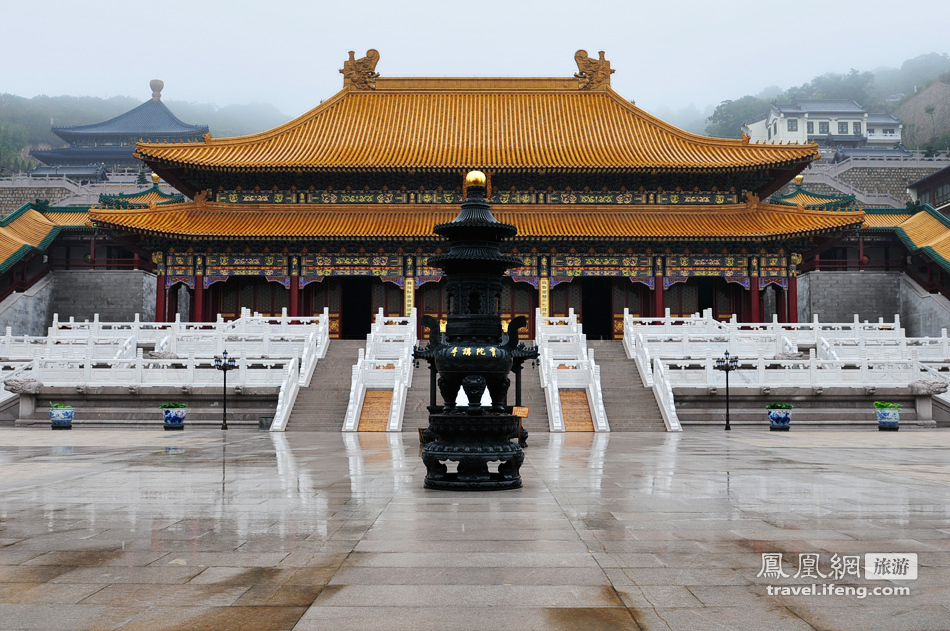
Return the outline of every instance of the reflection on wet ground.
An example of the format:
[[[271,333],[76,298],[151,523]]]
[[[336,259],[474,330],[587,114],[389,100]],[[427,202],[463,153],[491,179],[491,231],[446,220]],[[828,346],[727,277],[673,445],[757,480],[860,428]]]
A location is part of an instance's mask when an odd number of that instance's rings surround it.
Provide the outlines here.
[[[683,434],[533,435],[522,472],[526,486],[517,491],[471,494],[424,490],[419,444],[414,435],[228,432],[188,430],[182,433],[82,429],[69,432],[6,430],[0,432],[0,629],[198,629],[299,630],[550,629],[756,629],[950,629],[946,592],[950,581],[950,432],[848,432],[688,431]],[[908,582],[833,575],[833,559],[875,552],[918,553],[919,578]],[[831,584],[860,587],[910,587],[908,596],[768,594],[769,588]],[[785,577],[762,577],[763,554],[781,554]],[[818,557],[818,575],[800,569],[800,555]]]

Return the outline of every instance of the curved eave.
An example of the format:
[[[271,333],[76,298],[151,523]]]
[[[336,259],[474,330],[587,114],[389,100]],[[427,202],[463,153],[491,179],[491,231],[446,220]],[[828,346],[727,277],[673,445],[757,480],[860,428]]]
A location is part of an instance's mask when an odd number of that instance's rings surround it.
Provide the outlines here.
[[[343,90],[309,112],[270,131],[244,137],[207,140],[199,143],[138,143],[136,155],[153,166],[221,171],[457,171],[479,168],[498,172],[552,170],[567,172],[724,172],[767,169],[803,165],[818,157],[817,145],[777,145],[751,144],[743,140],[704,137],[682,131],[646,113],[613,91],[593,92],[563,90],[511,92],[487,89],[483,91],[399,92],[356,92]]]

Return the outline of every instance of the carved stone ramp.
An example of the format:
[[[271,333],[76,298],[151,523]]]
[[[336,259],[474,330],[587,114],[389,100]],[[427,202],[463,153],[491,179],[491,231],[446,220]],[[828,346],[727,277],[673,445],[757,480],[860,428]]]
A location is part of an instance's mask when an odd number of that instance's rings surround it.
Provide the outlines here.
[[[560,401],[565,431],[570,432],[594,432],[593,422],[586,390],[559,390]]]
[[[587,341],[588,347],[594,349],[594,359],[600,367],[602,390],[607,419],[612,432],[638,431],[661,432],[667,431],[654,395],[652,389],[644,387],[635,362],[627,357],[621,341]]]
[[[385,432],[388,424],[393,396],[393,390],[366,390],[359,420],[357,431],[362,432]]]
[[[318,361],[309,387],[300,389],[287,425],[287,431],[341,431],[346,415],[351,382],[352,368],[357,362],[359,349],[365,347],[365,340],[333,340],[329,343],[326,356]]]

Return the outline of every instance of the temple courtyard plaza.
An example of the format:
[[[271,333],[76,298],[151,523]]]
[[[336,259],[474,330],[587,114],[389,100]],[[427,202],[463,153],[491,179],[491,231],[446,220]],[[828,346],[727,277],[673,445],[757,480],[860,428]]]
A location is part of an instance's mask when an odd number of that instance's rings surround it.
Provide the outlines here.
[[[744,427],[735,431],[691,430],[681,434],[537,434],[529,439],[521,490],[476,494],[425,491],[419,443],[413,434],[268,433],[200,430],[2,430],[0,443],[0,629],[172,629],[337,630],[514,629],[945,630],[950,629],[950,431],[792,431],[786,434]],[[917,580],[865,580],[865,553],[917,553]],[[834,577],[833,561],[859,557],[861,576]],[[781,595],[778,590],[815,584],[815,595]],[[908,587],[909,596],[872,595],[870,589]],[[857,587],[851,595],[822,595],[829,584]],[[777,557],[780,553],[782,577],[759,576]]]

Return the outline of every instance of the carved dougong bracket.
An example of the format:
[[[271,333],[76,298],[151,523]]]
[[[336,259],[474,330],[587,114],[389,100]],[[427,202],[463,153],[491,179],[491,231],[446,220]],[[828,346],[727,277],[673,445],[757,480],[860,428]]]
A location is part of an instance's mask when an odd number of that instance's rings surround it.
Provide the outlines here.
[[[344,67],[340,70],[349,86],[358,90],[371,90],[375,89],[375,81],[380,75],[374,71],[380,57],[379,51],[373,49],[369,49],[364,57],[359,59],[355,59],[355,51],[349,51],[349,59],[344,62]]]
[[[610,85],[610,75],[615,72],[610,66],[610,62],[605,59],[605,51],[599,51],[599,59],[590,58],[585,50],[578,50],[574,57],[579,71],[574,75],[578,80],[578,89],[583,90],[597,91],[604,90]]]

